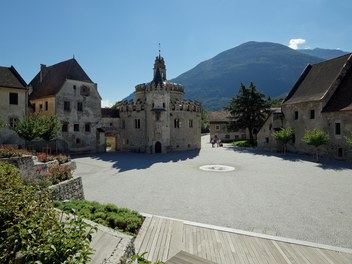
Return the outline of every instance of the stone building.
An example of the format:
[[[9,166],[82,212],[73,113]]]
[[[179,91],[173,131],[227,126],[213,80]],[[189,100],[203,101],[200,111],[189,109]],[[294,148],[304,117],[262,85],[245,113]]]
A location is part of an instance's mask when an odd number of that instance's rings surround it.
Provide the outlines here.
[[[288,146],[288,151],[304,153],[313,153],[314,150],[303,141],[304,134],[307,129],[317,129],[322,130],[329,135],[330,140],[327,146],[321,147],[320,152],[326,156],[342,159],[352,159],[352,154],[351,147],[346,142],[344,136],[348,135],[352,127],[352,54],[349,54],[313,65],[308,65],[284,101],[281,107],[283,117],[283,127],[290,127],[295,131],[295,136],[292,142]],[[274,148],[275,141],[266,142],[264,133],[261,133],[261,137],[258,141],[258,146],[271,149]],[[265,124],[262,129],[265,129]]]
[[[134,100],[119,102],[117,108],[119,111],[119,122],[118,133],[116,136],[116,150],[154,153],[163,153],[182,150],[199,149],[201,146],[201,107],[200,103],[184,99],[184,88],[182,85],[168,82],[166,76],[166,68],[164,60],[160,55],[155,58],[153,77],[152,82],[140,84],[135,87],[135,96]]]
[[[13,128],[17,125],[19,119],[23,116],[27,115],[28,109],[28,88],[26,83],[19,74],[13,66],[9,67],[0,67],[0,120],[3,124]],[[6,143],[7,144],[22,144],[25,142],[21,140],[13,130],[6,128],[1,128],[0,139],[0,144]]]
[[[0,119],[11,127],[15,127],[19,119],[23,116],[27,115],[28,107],[28,90],[26,82],[22,78],[13,66],[9,67],[0,67]]]
[[[31,89],[29,97],[33,112],[44,115],[55,114],[62,124],[62,128],[55,146],[58,152],[84,153],[82,152],[98,152],[105,151],[105,142],[104,133],[101,128],[101,98],[97,89],[97,84],[92,81],[74,58],[48,67],[42,64],[39,72],[30,83]]]
[[[233,123],[230,112],[226,111],[221,111],[217,112],[209,112],[208,115],[210,138],[214,139],[218,139],[222,141],[223,142],[228,142],[238,140],[244,140],[249,137],[248,136],[245,129],[234,130],[231,125],[231,123]]]

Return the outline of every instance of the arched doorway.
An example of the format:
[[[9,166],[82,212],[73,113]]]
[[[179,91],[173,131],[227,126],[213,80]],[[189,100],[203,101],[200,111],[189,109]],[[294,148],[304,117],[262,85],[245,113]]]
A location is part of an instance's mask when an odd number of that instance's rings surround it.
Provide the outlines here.
[[[161,153],[162,147],[161,149],[161,144],[158,140],[155,144],[155,153]]]

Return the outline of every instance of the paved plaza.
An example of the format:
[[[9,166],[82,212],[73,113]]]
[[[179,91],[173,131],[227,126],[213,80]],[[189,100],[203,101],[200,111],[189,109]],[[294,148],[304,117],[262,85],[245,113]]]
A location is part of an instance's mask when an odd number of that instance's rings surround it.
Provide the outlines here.
[[[202,150],[163,154],[150,154],[113,152],[86,156],[76,156],[77,169],[75,174],[82,177],[86,199],[107,203],[113,203],[121,207],[125,207],[145,213],[181,219],[283,237],[348,248],[352,248],[352,164],[347,162],[324,160],[319,163],[313,162],[312,157],[304,155],[270,153],[253,150],[238,149],[226,144],[221,148],[212,148],[208,136],[202,136]]]

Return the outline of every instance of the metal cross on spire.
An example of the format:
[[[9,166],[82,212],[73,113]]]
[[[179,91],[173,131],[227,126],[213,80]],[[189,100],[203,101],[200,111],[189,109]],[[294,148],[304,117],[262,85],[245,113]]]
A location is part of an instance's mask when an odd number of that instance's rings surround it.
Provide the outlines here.
[[[159,59],[161,57],[161,53],[160,42],[159,45]]]

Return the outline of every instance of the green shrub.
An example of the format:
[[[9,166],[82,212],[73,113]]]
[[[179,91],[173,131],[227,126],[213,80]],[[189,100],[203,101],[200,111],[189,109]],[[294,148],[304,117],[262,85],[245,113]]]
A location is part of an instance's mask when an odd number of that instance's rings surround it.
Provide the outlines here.
[[[53,205],[50,200],[50,194],[48,190],[41,190],[37,187],[23,184],[19,171],[14,166],[4,163],[0,163],[0,253],[0,263],[13,263],[20,255],[25,263],[84,263],[88,261],[92,252],[89,246],[91,241],[92,228],[84,222],[78,217],[71,218],[64,222],[60,222],[60,213],[54,209]]]
[[[136,234],[143,222],[143,218],[136,211],[132,211],[126,208],[120,208],[113,204],[108,204],[104,205],[97,202],[84,201],[78,200],[71,200],[73,201],[61,202],[56,202],[55,206],[64,211],[69,212],[75,210],[77,214],[81,215],[81,216],[116,230],[129,234]]]
[[[251,147],[251,145],[248,141],[244,140],[240,140],[242,141],[236,141],[232,142],[233,145],[239,147]]]

